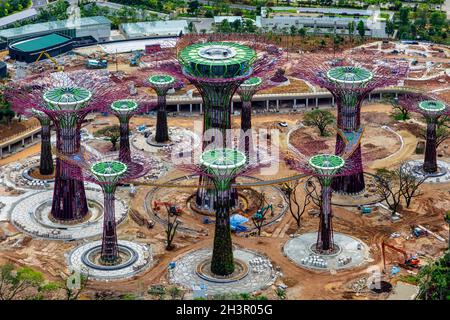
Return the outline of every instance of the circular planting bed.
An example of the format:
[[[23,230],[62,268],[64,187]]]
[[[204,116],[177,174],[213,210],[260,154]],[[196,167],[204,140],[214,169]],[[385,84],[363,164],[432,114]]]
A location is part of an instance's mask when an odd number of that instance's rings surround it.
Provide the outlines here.
[[[237,263],[238,272],[227,278],[219,277],[208,272],[209,268],[209,263],[212,253],[212,249],[201,249],[199,250],[191,251],[175,261],[175,267],[169,270],[169,278],[170,282],[181,285],[187,288],[191,289],[195,286],[202,286],[208,295],[235,293],[250,293],[259,290],[265,289],[274,283],[276,277],[275,272],[271,263],[266,257],[258,253],[249,250],[241,249],[235,249],[233,252],[234,258]]]
[[[405,163],[406,167],[412,168],[412,173],[418,177],[422,177],[426,176],[425,182],[430,183],[450,183],[450,163],[445,161],[437,160],[438,167],[438,171],[433,174],[425,173],[422,168],[423,164],[423,160],[411,160]]]
[[[67,256],[68,268],[86,275],[90,278],[97,280],[119,280],[131,277],[143,271],[151,265],[153,261],[152,253],[149,246],[119,239],[118,244],[119,256],[121,258],[117,264],[108,265],[101,263],[100,259],[101,241],[97,241],[81,245],[72,250]]]
[[[42,175],[39,171],[39,166],[33,166],[33,167],[25,169],[24,169],[22,174],[24,178],[30,180],[30,181],[35,180],[39,180],[49,182],[53,182],[55,177],[55,172],[52,173],[48,175]]]
[[[377,183],[375,175],[368,173],[364,173],[365,183],[365,188],[363,192],[356,195],[346,194],[334,192],[332,198],[332,204],[334,205],[352,207],[364,206],[369,205],[373,205],[382,201],[382,197],[376,192]],[[313,196],[316,203],[319,199],[320,189],[320,185],[316,178],[311,177],[306,180],[305,189]],[[317,192],[312,192],[314,188]]]
[[[242,279],[248,275],[249,267],[245,262],[238,259],[234,259],[235,269],[233,273],[227,276],[221,276],[211,273],[211,259],[207,259],[202,262],[198,264],[196,270],[196,274],[201,278],[207,281],[211,282],[226,283],[238,281]]]
[[[88,238],[102,234],[103,228],[103,198],[102,194],[99,190],[95,191],[86,190],[86,194],[88,201],[89,212],[85,219],[76,223],[68,224],[53,220],[50,215],[53,193],[53,191],[47,191],[34,193],[22,199],[14,205],[10,213],[10,220],[13,225],[20,230],[34,237],[56,240],[70,240]],[[124,220],[127,214],[127,208],[122,201],[116,199],[115,206],[115,210],[116,224]]]
[[[316,249],[317,233],[306,233],[291,239],[287,241],[283,248],[284,254],[297,265],[303,268],[319,271],[342,270],[358,267],[364,264],[369,259],[369,249],[365,243],[358,239],[351,236],[334,232],[334,243],[337,250],[329,254],[318,253]]]

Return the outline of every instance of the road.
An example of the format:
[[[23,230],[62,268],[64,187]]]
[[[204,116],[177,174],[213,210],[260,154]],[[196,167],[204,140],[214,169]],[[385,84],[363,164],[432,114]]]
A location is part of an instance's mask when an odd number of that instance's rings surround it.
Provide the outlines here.
[[[226,4],[231,8],[237,8],[247,10],[255,10],[256,8],[256,6],[245,5],[241,4],[236,4],[228,3],[230,4]],[[211,5],[215,2],[211,0],[199,0],[200,3],[208,5],[208,4]]]

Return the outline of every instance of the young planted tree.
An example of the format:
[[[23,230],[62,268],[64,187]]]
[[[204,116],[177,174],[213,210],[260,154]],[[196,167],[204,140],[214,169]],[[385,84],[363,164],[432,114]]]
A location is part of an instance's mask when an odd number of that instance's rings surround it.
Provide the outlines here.
[[[166,207],[167,211],[167,224],[165,234],[166,232],[166,250],[170,251],[171,250],[175,248],[174,244],[173,246],[173,241],[177,231],[177,229],[180,223],[181,223],[178,219],[178,215],[171,213],[170,209],[167,205]]]
[[[365,34],[365,25],[363,20],[360,20],[357,26],[358,32],[362,40],[364,38]]]
[[[95,132],[94,135],[97,136],[102,136],[106,137],[107,140],[111,142],[112,146],[112,151],[115,151],[117,148],[117,142],[119,141],[120,135],[120,129],[118,125],[113,125],[101,129]]]
[[[272,205],[267,203],[266,199],[264,194],[260,194],[260,207],[253,215],[251,219],[254,225],[258,232],[258,236],[262,235],[261,234],[262,227],[264,226],[266,220],[266,216],[270,211],[273,216],[273,209]]]
[[[399,103],[398,99],[394,99],[396,98],[387,101],[392,105],[393,109],[393,115],[394,119],[404,121],[410,119],[410,110]]]
[[[304,119],[303,121],[305,125],[318,128],[320,132],[320,136],[327,136],[327,132],[326,128],[330,125],[334,123],[335,123],[336,120],[334,116],[330,111],[317,109],[308,112],[304,115]]]

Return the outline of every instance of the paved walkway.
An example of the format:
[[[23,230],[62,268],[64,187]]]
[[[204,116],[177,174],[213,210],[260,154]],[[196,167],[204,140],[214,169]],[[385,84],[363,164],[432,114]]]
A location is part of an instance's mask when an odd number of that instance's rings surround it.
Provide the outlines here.
[[[56,240],[66,240],[81,239],[96,236],[101,234],[103,229],[103,212],[93,214],[92,218],[84,223],[73,225],[64,225],[51,222],[46,215],[50,209],[53,191],[45,191],[43,192],[37,192],[25,197],[20,198],[10,211],[10,220],[12,224],[22,231],[34,237]],[[119,223],[124,220],[127,214],[127,207],[122,201],[116,200],[115,205],[116,222]],[[101,211],[103,211],[103,194],[99,191],[94,191],[86,190],[86,195],[88,200],[92,200],[101,206]],[[35,211],[43,206],[47,206],[48,210],[43,209],[40,217]]]

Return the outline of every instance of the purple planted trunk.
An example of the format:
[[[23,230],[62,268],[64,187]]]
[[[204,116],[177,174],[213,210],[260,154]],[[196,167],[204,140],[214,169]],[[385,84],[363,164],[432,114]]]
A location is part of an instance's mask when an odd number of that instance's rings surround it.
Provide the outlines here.
[[[42,128],[41,129],[41,144],[40,163],[39,170],[40,174],[45,175],[49,175],[53,173],[54,169],[51,147],[51,142],[50,125],[41,123]]]
[[[155,141],[159,143],[167,142],[169,139],[168,126],[167,121],[166,100],[166,95],[158,95],[158,106],[157,117],[156,130]]]
[[[54,192],[51,215],[54,219],[66,222],[78,221],[83,219],[86,215],[88,211],[86,196],[85,192],[84,183],[74,178],[74,173],[81,173],[81,169],[57,158],[56,163],[56,168]],[[78,153],[80,148],[80,137],[79,127],[75,128],[60,128],[57,132],[57,146],[58,152],[68,156]]]
[[[321,196],[320,219],[318,237],[316,245],[316,250],[321,253],[331,253],[334,249],[333,233],[332,224],[331,199],[332,189],[328,186],[323,186],[322,184]]]
[[[118,254],[118,246],[116,229],[115,214],[115,197],[114,192],[104,192],[104,215],[103,232],[101,254],[101,259],[103,263],[108,264],[112,264],[116,263],[119,257]]]
[[[427,124],[426,146],[425,151],[425,157],[423,167],[424,172],[429,173],[435,173],[438,171],[436,149],[437,149],[436,136],[436,122],[430,120]]]
[[[251,101],[243,101],[242,103],[241,120],[241,130],[242,130],[244,134],[244,138],[242,142],[244,143],[244,150],[247,158],[248,160],[253,153],[253,144],[251,117],[252,106]]]
[[[119,157],[120,161],[127,163],[131,163],[131,155],[129,137],[129,119],[126,119],[126,121],[120,121],[120,138]]]

